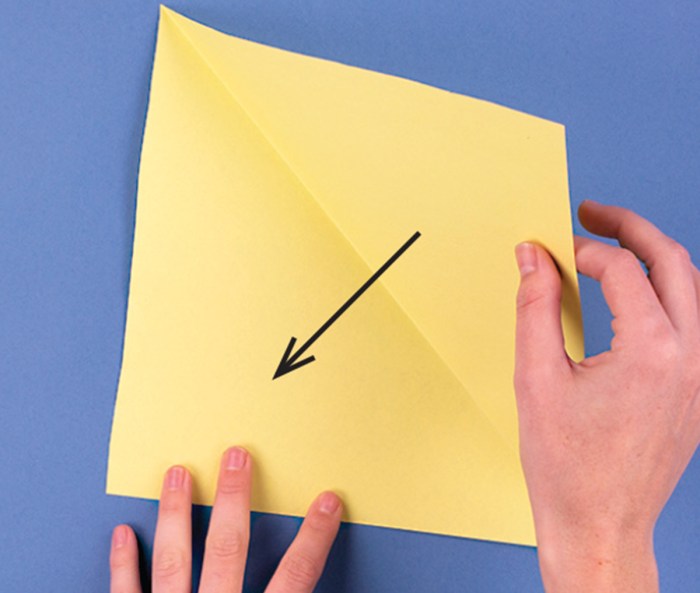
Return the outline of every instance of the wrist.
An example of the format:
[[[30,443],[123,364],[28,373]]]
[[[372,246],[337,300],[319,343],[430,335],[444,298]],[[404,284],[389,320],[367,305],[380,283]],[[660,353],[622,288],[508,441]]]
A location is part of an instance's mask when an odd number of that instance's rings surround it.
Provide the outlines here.
[[[553,529],[543,533],[538,529],[538,554],[543,582],[547,593],[658,593],[658,576],[653,547],[653,529],[597,527],[573,527]]]

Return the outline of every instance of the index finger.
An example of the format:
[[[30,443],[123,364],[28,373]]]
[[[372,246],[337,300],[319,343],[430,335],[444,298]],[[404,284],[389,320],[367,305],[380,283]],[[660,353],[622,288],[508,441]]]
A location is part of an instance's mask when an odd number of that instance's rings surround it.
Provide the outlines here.
[[[613,342],[613,350],[616,343],[635,344],[660,331],[673,331],[671,324],[651,285],[647,279],[636,256],[629,250],[607,244],[587,237],[574,236],[576,265],[579,272],[600,282],[603,294],[614,318],[613,327],[616,338]]]
[[[656,293],[673,326],[680,332],[689,327],[696,328],[698,321],[698,297],[695,278],[696,271],[688,253],[682,246],[659,230],[654,224],[628,209],[620,207],[603,205],[586,199],[580,206],[579,217],[584,227],[595,234],[617,239],[621,246],[630,250],[645,263],[649,271],[649,278]]]

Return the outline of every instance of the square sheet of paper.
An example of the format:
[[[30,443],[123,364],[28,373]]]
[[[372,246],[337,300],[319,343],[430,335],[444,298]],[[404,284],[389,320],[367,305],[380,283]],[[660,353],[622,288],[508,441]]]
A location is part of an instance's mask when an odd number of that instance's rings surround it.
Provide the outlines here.
[[[583,348],[568,196],[564,128],[560,124],[407,80],[260,45],[217,32],[164,8],[161,16],[140,169],[135,236],[124,355],[111,441],[107,490],[113,494],[158,498],[163,471],[171,464],[183,463],[194,472],[196,503],[212,504],[219,456],[226,447],[237,444],[249,449],[255,460],[253,510],[301,516],[318,491],[332,488],[345,499],[347,520],[359,523],[525,544],[535,543],[532,520],[518,456],[516,411],[512,384],[517,271],[513,250],[520,240],[537,240],[551,251],[564,275],[563,323],[570,357],[581,359]],[[272,380],[292,335],[302,344],[417,230],[422,236],[307,351],[316,361]]]

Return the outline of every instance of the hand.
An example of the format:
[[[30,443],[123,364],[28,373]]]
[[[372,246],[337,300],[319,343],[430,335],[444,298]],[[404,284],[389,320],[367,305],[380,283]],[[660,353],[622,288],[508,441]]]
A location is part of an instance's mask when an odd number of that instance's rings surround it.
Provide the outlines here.
[[[244,449],[235,447],[228,450],[222,458],[216,496],[207,537],[199,592],[204,593],[241,593],[249,541],[251,457]],[[163,485],[154,543],[152,593],[189,593],[191,589],[191,501],[192,483],[190,475],[184,467],[174,466],[166,473]],[[284,556],[267,589],[267,593],[311,593],[322,573],[328,554],[339,528],[342,508],[340,499],[331,492],[324,492],[313,502],[297,536]],[[119,525],[113,532],[110,563],[111,569],[111,593],[140,593],[137,541],[133,531],[127,525]]]
[[[658,592],[658,579],[653,549],[653,531],[658,516],[695,451],[700,439],[700,275],[685,249],[659,231],[654,225],[629,210],[585,201],[578,212],[582,225],[594,234],[618,239],[620,247],[583,237],[575,237],[576,265],[581,273],[599,281],[614,318],[612,325],[614,335],[610,350],[576,364],[565,354],[560,317],[560,276],[549,254],[539,246],[520,246],[516,249],[522,277],[518,298],[515,385],[519,417],[521,458],[533,509],[543,581],[548,593],[609,592]],[[637,258],[647,264],[648,278]]]

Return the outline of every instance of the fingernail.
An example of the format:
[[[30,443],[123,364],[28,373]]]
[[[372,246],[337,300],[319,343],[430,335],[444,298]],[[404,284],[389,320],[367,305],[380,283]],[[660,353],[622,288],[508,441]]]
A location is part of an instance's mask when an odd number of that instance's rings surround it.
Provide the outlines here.
[[[331,515],[335,513],[338,509],[340,505],[340,500],[334,493],[330,492],[326,492],[321,495],[319,502],[319,510],[323,513]]]
[[[183,486],[185,475],[185,469],[179,466],[176,466],[171,468],[168,472],[166,482],[168,489],[173,490],[179,489]]]
[[[113,533],[113,548],[119,548],[123,547],[126,543],[128,535],[128,531],[124,524],[116,527]]]
[[[537,269],[537,255],[533,244],[526,242],[516,245],[516,257],[521,276],[521,278],[533,272]]]
[[[228,450],[226,460],[226,469],[231,470],[239,470],[243,468],[246,462],[248,456],[247,451],[239,447],[235,447]]]

